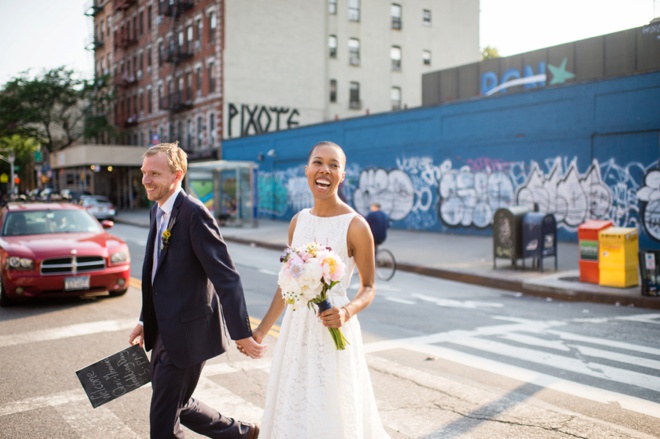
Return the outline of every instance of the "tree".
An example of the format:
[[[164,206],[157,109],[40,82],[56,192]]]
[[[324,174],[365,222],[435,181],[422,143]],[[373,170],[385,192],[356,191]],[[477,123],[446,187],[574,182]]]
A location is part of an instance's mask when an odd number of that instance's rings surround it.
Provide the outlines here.
[[[85,126],[85,118],[96,105],[96,99],[106,100],[112,98],[108,92],[100,93],[97,81],[90,81],[76,78],[73,70],[62,66],[45,72],[40,76],[31,78],[28,71],[6,83],[0,91],[0,136],[6,136],[15,134],[38,139],[47,151],[52,152],[66,147],[84,136],[93,138],[99,129],[107,129],[106,124],[100,123],[86,131]]]
[[[0,153],[6,158],[12,155],[14,156],[15,173],[30,177],[24,181],[28,182],[33,177],[32,172],[34,165],[34,152],[39,149],[40,144],[38,140],[34,138],[25,137],[18,134],[14,134],[8,136],[0,137]],[[4,169],[9,174],[10,165],[2,161],[0,164],[0,169]]]
[[[492,59],[499,58],[500,56],[498,50],[494,47],[490,46],[486,46],[483,50],[482,48],[481,56],[482,54],[482,60]]]

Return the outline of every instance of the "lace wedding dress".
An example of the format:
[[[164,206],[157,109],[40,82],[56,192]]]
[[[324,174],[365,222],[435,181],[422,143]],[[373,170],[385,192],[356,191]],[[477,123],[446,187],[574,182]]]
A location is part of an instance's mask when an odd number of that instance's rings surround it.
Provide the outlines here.
[[[301,306],[295,311],[287,305],[272,362],[260,435],[260,439],[371,439],[390,438],[384,430],[376,405],[370,377],[363,348],[360,325],[356,316],[352,316],[340,329],[350,344],[344,351],[337,351],[328,328],[322,325],[314,310]],[[346,294],[356,263],[349,257],[346,243],[348,226],[356,214],[352,213],[333,217],[316,217],[306,209],[299,213],[292,243],[292,247],[298,247],[314,240],[328,246],[343,259],[346,265],[345,277],[328,294],[331,304],[340,307],[349,302]]]

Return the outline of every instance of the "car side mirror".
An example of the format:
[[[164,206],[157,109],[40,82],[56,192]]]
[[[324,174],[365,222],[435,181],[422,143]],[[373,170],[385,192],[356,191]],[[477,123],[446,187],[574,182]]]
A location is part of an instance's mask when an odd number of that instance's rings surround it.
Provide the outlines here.
[[[101,223],[101,224],[104,229],[109,229],[113,227],[114,227],[114,221],[108,220],[103,220]]]

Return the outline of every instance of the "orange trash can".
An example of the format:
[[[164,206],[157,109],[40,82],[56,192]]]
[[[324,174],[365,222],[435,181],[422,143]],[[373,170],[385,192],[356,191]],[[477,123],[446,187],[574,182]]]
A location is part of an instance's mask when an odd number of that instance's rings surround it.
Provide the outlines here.
[[[578,227],[579,259],[579,281],[599,284],[599,266],[598,262],[599,256],[599,231],[612,227],[613,223],[609,220],[589,220]]]

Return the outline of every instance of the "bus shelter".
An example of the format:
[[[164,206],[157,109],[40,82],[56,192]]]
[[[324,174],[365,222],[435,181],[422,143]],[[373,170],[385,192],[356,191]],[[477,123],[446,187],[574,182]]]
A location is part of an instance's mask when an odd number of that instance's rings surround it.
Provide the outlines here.
[[[187,192],[202,201],[213,214],[221,225],[239,227],[249,226],[254,227],[258,226],[257,171],[259,167],[255,162],[218,160],[206,162],[189,163],[186,181]]]

